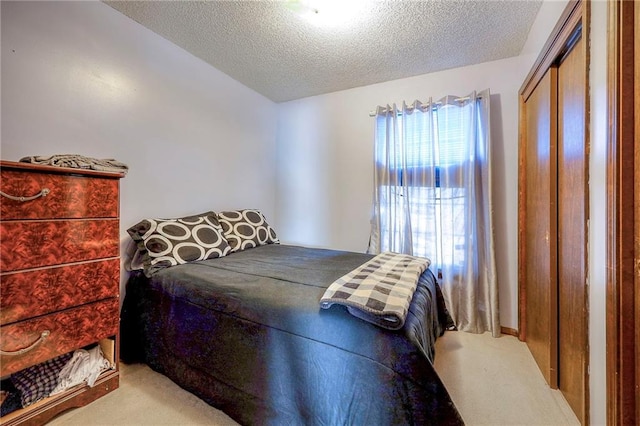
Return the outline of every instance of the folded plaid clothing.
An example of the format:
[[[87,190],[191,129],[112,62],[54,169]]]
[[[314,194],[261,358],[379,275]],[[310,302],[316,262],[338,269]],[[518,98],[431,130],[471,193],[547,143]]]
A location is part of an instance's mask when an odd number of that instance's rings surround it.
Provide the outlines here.
[[[403,327],[409,307],[421,275],[430,265],[429,259],[402,254],[385,252],[376,256],[364,264],[338,279],[329,286],[320,300],[320,307],[327,310],[334,304],[345,305],[351,314],[381,327],[393,330],[397,330]]]
[[[57,385],[59,381],[58,375],[72,357],[72,353],[68,353],[58,357],[30,367],[13,374],[11,378],[14,385],[21,393],[22,406],[26,407],[49,396],[51,392]]]
[[[21,158],[20,162],[54,166],[94,170],[98,171],[128,173],[128,166],[114,159],[99,159],[73,154],[61,154],[49,156],[30,156]]]

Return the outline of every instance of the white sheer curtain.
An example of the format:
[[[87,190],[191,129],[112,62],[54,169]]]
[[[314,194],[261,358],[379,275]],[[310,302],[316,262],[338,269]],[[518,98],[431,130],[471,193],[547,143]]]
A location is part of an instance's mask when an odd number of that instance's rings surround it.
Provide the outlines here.
[[[438,278],[450,313],[458,330],[479,333],[489,331],[495,336],[499,336],[498,291],[494,253],[492,212],[489,113],[490,95],[489,90],[462,97],[448,96],[436,102],[429,100],[426,104],[416,101],[410,105],[377,107],[375,120],[374,204],[369,252],[392,251],[426,257],[432,261],[431,268]]]

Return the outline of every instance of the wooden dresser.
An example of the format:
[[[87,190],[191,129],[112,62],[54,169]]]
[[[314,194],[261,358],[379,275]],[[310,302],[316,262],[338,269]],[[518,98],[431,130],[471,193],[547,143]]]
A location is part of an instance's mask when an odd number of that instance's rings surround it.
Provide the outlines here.
[[[0,418],[0,424],[42,424],[64,410],[84,405],[119,387],[119,289],[120,285],[119,234],[119,180],[124,174],[91,171],[0,161],[0,284],[0,376],[4,378],[25,368],[78,349],[100,344],[106,356],[116,367],[101,374],[93,387],[78,386]]]

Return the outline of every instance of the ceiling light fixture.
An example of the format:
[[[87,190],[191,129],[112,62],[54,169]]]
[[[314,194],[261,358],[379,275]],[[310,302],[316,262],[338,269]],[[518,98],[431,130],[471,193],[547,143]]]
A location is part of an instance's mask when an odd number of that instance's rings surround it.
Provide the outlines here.
[[[362,18],[366,10],[366,0],[289,0],[288,7],[293,10],[305,19],[314,25],[321,27],[330,27],[334,28],[355,23]]]

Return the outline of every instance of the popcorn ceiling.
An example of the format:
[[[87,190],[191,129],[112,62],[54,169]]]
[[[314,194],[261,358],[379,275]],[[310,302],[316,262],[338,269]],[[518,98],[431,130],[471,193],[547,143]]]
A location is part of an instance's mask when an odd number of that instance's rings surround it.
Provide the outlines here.
[[[542,1],[501,1],[425,0],[420,1],[370,1],[360,14],[347,25],[339,27],[323,27],[311,24],[285,2],[257,1],[104,1],[110,6],[276,103],[464,66],[506,58],[519,55]]]

